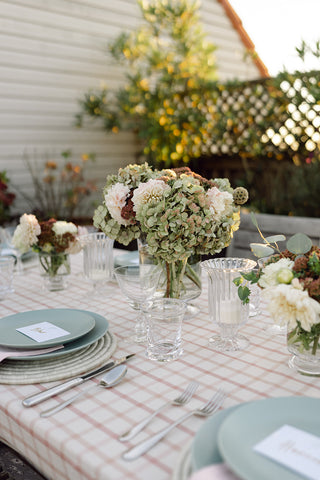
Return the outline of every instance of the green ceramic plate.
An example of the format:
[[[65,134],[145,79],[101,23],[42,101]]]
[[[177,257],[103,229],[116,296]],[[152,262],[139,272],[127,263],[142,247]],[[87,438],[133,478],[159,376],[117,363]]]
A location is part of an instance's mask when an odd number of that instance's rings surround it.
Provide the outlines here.
[[[204,423],[195,436],[191,449],[191,453],[192,471],[194,472],[212,464],[222,463],[223,461],[218,448],[218,432],[221,425],[228,415],[240,406],[238,405],[233,407],[220,411],[215,414]]]
[[[254,451],[252,447],[285,424],[295,427],[318,436],[320,435],[320,399],[305,397],[281,397],[279,398],[271,398],[245,404],[230,413],[220,427],[218,435],[218,443],[220,454],[228,465],[241,479],[250,480],[302,480],[301,475],[292,471],[270,459]]]
[[[15,361],[26,360],[39,360],[51,358],[55,358],[69,353],[73,353],[84,348],[89,346],[100,339],[107,332],[109,325],[108,321],[102,316],[96,313],[79,310],[76,311],[80,312],[84,312],[90,314],[95,320],[95,326],[90,332],[74,341],[70,342],[65,345],[63,349],[43,354],[40,356],[36,355],[15,357],[6,357]]]
[[[95,327],[95,319],[91,314],[86,312],[72,309],[45,309],[43,310],[28,311],[8,316],[0,319],[0,345],[11,348],[35,349],[40,348],[64,344],[72,341],[86,334]],[[29,326],[41,322],[48,322],[69,332],[69,333],[58,338],[42,342],[38,342],[16,330],[18,328]]]

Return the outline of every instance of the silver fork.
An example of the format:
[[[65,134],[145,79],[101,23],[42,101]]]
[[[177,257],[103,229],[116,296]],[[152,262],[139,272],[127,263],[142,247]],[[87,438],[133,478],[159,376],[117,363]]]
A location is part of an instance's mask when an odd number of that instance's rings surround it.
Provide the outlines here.
[[[148,425],[151,420],[160,412],[164,409],[169,406],[181,406],[186,404],[192,397],[199,385],[199,382],[192,381],[180,395],[173,400],[166,403],[156,410],[151,414],[145,418],[131,429],[120,436],[119,439],[122,442],[128,441],[135,437],[140,431],[142,431],[145,426]]]
[[[194,415],[207,417],[211,415],[217,411],[222,404],[227,395],[224,391],[218,390],[212,398],[205,404],[201,407],[188,413],[181,417],[177,421],[170,425],[151,437],[125,452],[121,457],[125,460],[132,460],[136,459],[148,451],[170,432],[174,428],[188,418]]]

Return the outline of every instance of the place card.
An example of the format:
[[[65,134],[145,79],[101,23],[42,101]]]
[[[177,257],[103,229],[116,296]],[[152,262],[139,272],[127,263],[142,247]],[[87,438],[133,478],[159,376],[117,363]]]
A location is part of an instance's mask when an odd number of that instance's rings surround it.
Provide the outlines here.
[[[270,458],[275,461],[300,474],[304,477],[313,480],[320,480],[320,439],[319,437],[289,425],[284,425],[253,447],[254,451]]]
[[[37,342],[43,342],[65,336],[71,333],[49,322],[42,322],[34,324],[24,327],[18,328],[15,330],[31,338]]]

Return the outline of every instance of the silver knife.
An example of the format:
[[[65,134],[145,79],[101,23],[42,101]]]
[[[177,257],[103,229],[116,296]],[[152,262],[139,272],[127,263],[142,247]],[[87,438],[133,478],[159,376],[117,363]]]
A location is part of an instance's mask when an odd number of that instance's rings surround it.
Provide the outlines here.
[[[62,383],[37,394],[30,396],[26,398],[22,401],[23,406],[30,407],[38,404],[75,386],[79,385],[92,378],[106,371],[111,369],[116,366],[126,362],[136,354],[129,354],[117,360],[112,361],[101,367],[95,370],[89,372],[83,375]]]

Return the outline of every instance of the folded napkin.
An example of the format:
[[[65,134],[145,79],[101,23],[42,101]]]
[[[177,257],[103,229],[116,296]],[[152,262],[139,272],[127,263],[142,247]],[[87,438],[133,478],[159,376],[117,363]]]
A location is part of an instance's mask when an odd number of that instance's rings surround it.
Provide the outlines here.
[[[53,347],[40,349],[32,350],[23,350],[19,349],[19,350],[11,348],[3,347],[0,346],[0,362],[4,360],[5,358],[10,357],[28,356],[39,355],[46,353],[50,353],[51,352],[65,347],[63,345],[59,345]]]
[[[224,462],[219,464],[211,465],[203,468],[199,470],[192,475],[189,480],[239,480],[239,477],[235,476],[230,470]]]

